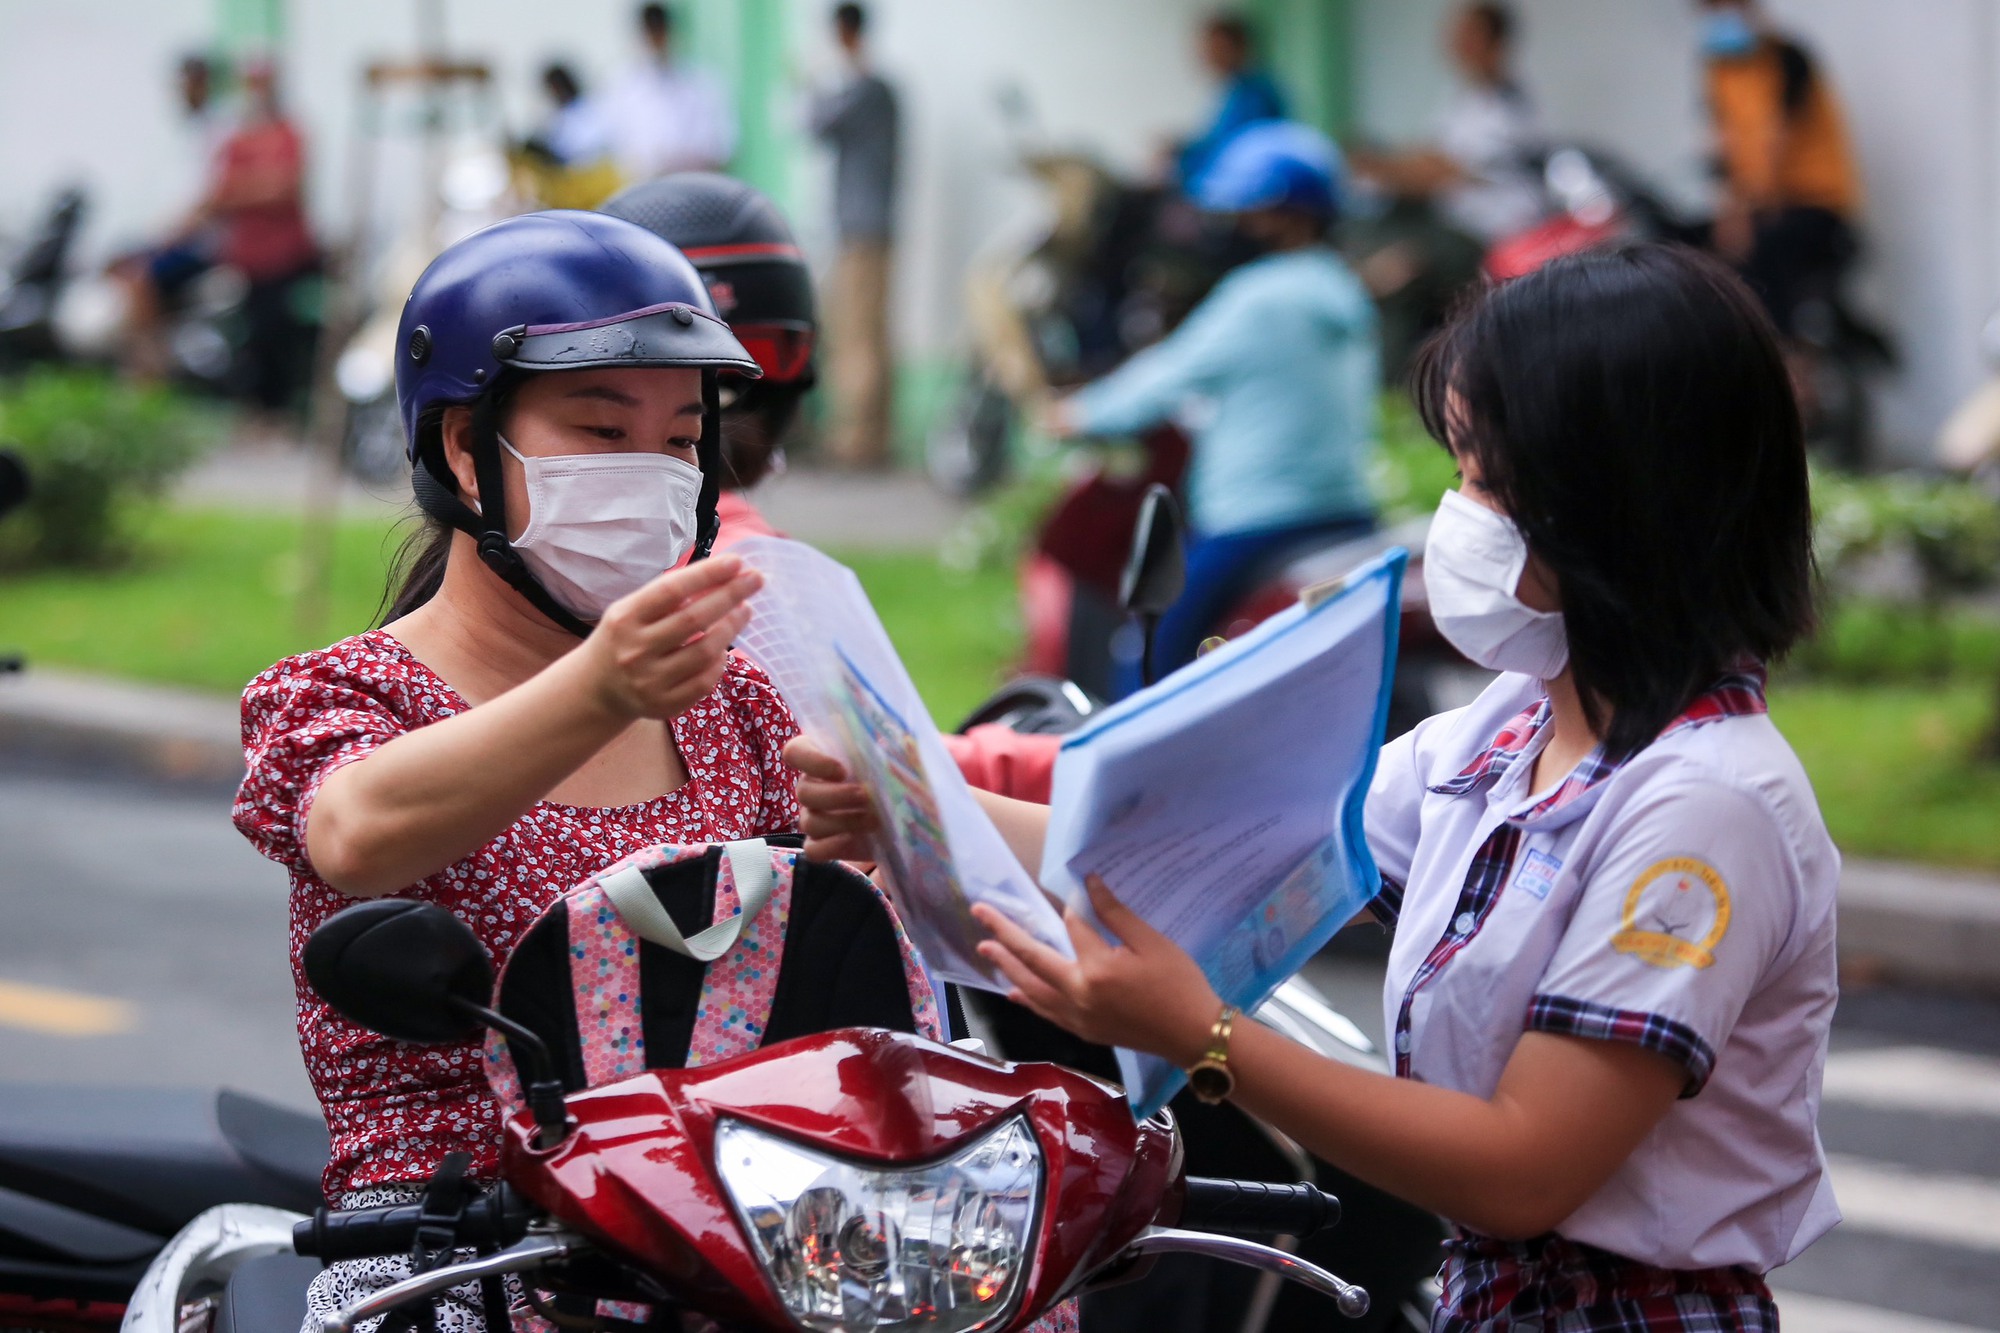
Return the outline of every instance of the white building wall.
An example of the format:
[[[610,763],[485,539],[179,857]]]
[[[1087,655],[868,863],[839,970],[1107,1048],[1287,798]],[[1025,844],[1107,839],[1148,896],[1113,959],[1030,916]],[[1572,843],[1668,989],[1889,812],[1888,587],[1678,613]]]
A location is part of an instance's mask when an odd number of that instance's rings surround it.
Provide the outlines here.
[[[1977,349],[1978,330],[2000,299],[2000,11],[1994,0],[1931,0],[1891,5],[1874,0],[1766,0],[1773,15],[1816,52],[1844,101],[1868,193],[1865,223],[1870,253],[1860,283],[1861,305],[1893,332],[1904,353],[1905,367],[1883,385],[1881,424],[1885,443],[1900,458],[1921,459],[1945,415],[1985,374]],[[1705,200],[1705,124],[1693,5],[1685,0],[1517,0],[1522,24],[1522,72],[1553,132],[1616,150],[1683,203]],[[1394,140],[1419,137],[1449,85],[1436,37],[1451,0],[1357,0],[1358,117],[1364,129]]]
[[[1036,191],[1015,169],[997,100],[1003,86],[1023,91],[1048,144],[1093,147],[1124,171],[1144,170],[1165,138],[1198,124],[1211,93],[1194,64],[1191,35],[1207,0],[876,0],[872,24],[880,65],[903,93],[908,134],[898,294],[900,340],[914,354],[948,350],[958,335],[961,277],[971,253],[1033,205]],[[213,0],[0,0],[0,235],[29,225],[59,183],[80,179],[92,188],[93,212],[84,247],[93,256],[140,241],[192,199],[196,189],[173,98],[172,62],[210,39]],[[408,0],[292,0],[284,60],[290,103],[309,141],[313,213],[329,236],[347,233],[359,70],[371,59],[406,56],[418,46],[417,7]],[[536,73],[550,56],[570,60],[588,85],[601,84],[632,58],[632,0],[442,0],[449,50],[493,65],[507,126],[518,133],[542,112]],[[802,142],[796,152],[792,203],[815,253],[827,253],[824,156]],[[827,2],[795,0],[789,7],[798,91],[830,63]],[[407,214],[422,173],[408,134],[392,134],[377,173],[380,214]],[[391,102],[407,132],[410,106]]]
[[[13,235],[40,216],[55,189],[74,182],[92,187],[89,235],[101,245],[106,237],[132,237],[153,220],[194,202],[198,189],[185,173],[193,161],[178,125],[172,64],[182,52],[196,49],[208,35],[212,0],[0,0],[0,234]]]

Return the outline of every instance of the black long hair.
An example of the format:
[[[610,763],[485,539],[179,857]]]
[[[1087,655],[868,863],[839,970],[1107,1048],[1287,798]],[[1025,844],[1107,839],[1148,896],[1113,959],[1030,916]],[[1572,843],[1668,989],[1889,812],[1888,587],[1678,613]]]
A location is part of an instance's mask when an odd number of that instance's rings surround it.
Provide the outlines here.
[[[1414,392],[1427,429],[1457,455],[1475,458],[1486,486],[1556,578],[1579,696],[1608,753],[1625,756],[1645,746],[1718,677],[1749,662],[1776,662],[1814,627],[1816,582],[1808,476],[1800,414],[1773,327],[1753,293],[1723,264],[1684,247],[1647,243],[1571,256],[1476,296],[1424,347],[1414,367]]]
[[[387,582],[377,613],[377,628],[406,616],[432,599],[441,587],[452,543],[453,529],[443,521],[418,509],[415,513],[416,526],[402,539],[390,564]],[[419,420],[417,433],[421,449],[427,458],[435,456],[442,467],[442,419],[447,406],[438,404],[425,411]],[[452,474],[447,470],[437,474],[448,479]]]

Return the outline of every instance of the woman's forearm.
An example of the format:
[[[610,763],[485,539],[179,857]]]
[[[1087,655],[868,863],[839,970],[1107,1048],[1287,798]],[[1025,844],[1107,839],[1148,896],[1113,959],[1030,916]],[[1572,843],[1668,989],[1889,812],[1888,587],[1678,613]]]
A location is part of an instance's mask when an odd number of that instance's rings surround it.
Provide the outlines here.
[[[1021,801],[974,788],[973,794],[997,827],[1010,849],[1032,876],[1039,873],[1049,816],[1049,806]]]
[[[633,722],[613,709],[584,681],[581,657],[573,652],[522,684],[466,712],[399,737],[329,776],[311,807],[305,832],[306,850],[316,872],[333,887],[353,897],[374,897],[397,891],[472,853],[493,839]]]

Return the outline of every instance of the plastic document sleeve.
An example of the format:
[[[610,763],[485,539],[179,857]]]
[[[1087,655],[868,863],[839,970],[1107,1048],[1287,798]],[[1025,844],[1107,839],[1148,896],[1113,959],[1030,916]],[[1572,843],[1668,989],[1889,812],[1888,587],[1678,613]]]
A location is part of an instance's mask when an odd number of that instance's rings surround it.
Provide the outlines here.
[[[756,536],[731,549],[767,580],[751,602],[752,620],[735,645],[767,672],[808,736],[838,757],[870,792],[884,823],[878,843],[888,891],[927,968],[950,982],[1003,991],[1007,985],[975,952],[987,933],[969,914],[972,903],[989,902],[1066,957],[1073,954],[1059,911],[1021,865],[964,782],[859,582],[850,570],[800,542]]]
[[[1051,892],[1088,910],[1084,877],[1095,872],[1135,911],[1193,955],[1223,999],[1251,1012],[1372,900],[1381,883],[1363,832],[1363,807],[1383,735],[1394,668],[1404,551],[1395,549],[1161,682],[1107,710],[1064,743],[1057,761],[1041,881]],[[1155,1113],[1186,1080],[1183,1072],[1160,1059],[1120,1049],[1119,1064],[1139,1117]]]

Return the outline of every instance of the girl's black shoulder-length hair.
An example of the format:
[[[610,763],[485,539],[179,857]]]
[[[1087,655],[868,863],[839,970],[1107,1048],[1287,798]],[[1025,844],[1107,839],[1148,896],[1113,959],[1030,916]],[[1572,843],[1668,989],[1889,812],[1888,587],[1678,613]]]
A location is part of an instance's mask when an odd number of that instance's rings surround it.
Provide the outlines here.
[[[1719,677],[1745,665],[1774,663],[1814,628],[1816,581],[1808,475],[1800,414],[1772,325],[1751,290],[1723,264],[1685,247],[1646,242],[1568,257],[1476,296],[1424,347],[1415,365],[1413,388],[1426,428],[1457,455],[1475,458],[1485,484],[1556,578],[1578,693],[1608,752],[1623,757],[1645,746]]]

